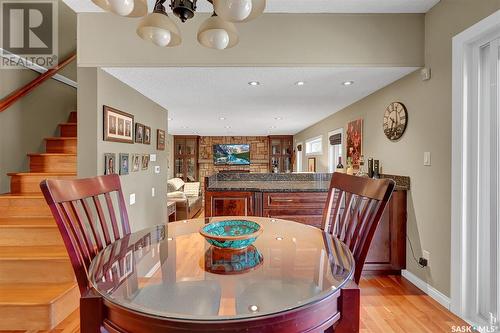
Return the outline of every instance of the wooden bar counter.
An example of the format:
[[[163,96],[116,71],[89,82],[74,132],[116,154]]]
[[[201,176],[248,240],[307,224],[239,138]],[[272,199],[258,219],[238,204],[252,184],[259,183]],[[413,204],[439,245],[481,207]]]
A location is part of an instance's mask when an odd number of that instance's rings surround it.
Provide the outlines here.
[[[232,216],[258,216],[290,220],[318,227],[321,226],[322,213],[326,200],[331,174],[218,174],[205,178],[205,211],[206,217]],[[369,251],[363,273],[390,274],[400,274],[401,270],[406,268],[406,234],[407,212],[407,193],[409,189],[410,181],[408,177],[387,175],[382,176],[396,180],[396,188],[376,232]]]

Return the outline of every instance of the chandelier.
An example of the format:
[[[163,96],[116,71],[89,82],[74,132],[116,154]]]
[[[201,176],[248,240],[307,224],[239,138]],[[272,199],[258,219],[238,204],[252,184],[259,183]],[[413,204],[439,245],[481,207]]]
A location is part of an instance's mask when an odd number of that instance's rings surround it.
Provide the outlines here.
[[[262,14],[266,6],[266,0],[206,0],[213,5],[213,15],[202,23],[198,31],[197,38],[199,43],[206,47],[219,50],[230,48],[238,44],[239,40],[238,32],[234,23],[243,23],[251,20]],[[167,0],[157,0],[152,13],[148,14],[147,0],[91,0],[97,5],[106,11],[125,17],[142,17],[136,32],[143,39],[150,42],[159,47],[173,47],[181,44],[182,38],[178,26],[168,15],[164,5]],[[197,0],[169,0],[171,10],[183,23],[194,17],[197,7]]]

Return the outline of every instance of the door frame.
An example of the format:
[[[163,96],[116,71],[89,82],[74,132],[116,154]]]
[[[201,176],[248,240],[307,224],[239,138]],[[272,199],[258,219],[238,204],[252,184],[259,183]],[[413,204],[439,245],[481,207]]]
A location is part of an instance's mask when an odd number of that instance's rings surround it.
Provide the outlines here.
[[[305,147],[303,142],[298,142],[295,144],[295,148],[297,152],[296,155],[296,172],[303,172],[304,154]],[[302,147],[302,150],[300,151],[299,152],[297,148],[299,145],[303,146]],[[300,163],[298,163],[298,160],[300,155]],[[299,167],[300,165],[300,169],[299,171]]]
[[[469,85],[477,74],[471,70],[474,50],[481,41],[492,40],[494,35],[500,33],[500,10],[467,29],[453,38],[452,115],[452,165],[451,236],[451,299],[450,310],[458,316],[474,325],[480,325],[485,323],[477,322],[477,317],[470,315],[473,304],[467,298],[468,290],[475,281],[469,281],[468,275],[475,260],[472,249],[477,249],[477,237],[470,237],[470,233],[477,195],[468,189],[476,185],[477,168],[468,159],[473,155],[475,147],[470,143],[486,133],[479,132],[478,126],[469,125],[478,117],[473,111],[477,111],[473,103],[474,92]],[[497,289],[497,303],[500,298],[500,293]],[[500,241],[500,228],[498,228],[497,236]],[[500,261],[496,264],[500,267]]]
[[[331,135],[337,134],[341,133],[341,147],[343,148],[344,147],[344,129],[345,128],[341,127],[336,129],[329,132],[328,133],[327,137],[328,155],[328,169],[329,173],[331,173],[335,172],[335,165],[336,163],[334,159],[333,164],[333,168],[331,168],[330,161],[331,163],[332,153],[332,147],[329,142],[329,139]],[[343,149],[342,150],[341,155],[343,159],[343,153],[344,149]],[[344,163],[346,163],[345,160]]]

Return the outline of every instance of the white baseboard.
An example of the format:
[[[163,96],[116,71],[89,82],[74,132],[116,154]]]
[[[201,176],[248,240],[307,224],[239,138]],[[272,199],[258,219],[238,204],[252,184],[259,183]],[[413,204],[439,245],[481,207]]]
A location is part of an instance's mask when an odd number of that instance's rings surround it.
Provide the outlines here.
[[[450,310],[450,306],[451,302],[450,298],[446,296],[430,285],[422,280],[412,273],[407,270],[402,270],[401,275],[408,280],[417,287],[444,307],[448,310]]]

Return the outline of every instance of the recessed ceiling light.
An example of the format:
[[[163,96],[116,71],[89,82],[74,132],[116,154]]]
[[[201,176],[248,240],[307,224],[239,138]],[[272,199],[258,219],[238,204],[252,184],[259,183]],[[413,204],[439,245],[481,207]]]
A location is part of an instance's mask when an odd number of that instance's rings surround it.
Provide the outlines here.
[[[354,84],[354,81],[346,81],[342,83],[344,86],[350,86]]]
[[[250,81],[248,84],[251,86],[259,86],[260,84],[260,82],[256,81]]]
[[[223,120],[227,119],[224,117],[220,117],[219,120],[223,121]]]
[[[226,129],[230,129],[232,127],[230,126],[225,126]]]
[[[188,129],[188,127],[186,126],[182,126],[182,129]]]
[[[277,120],[281,120],[284,118],[280,117],[276,117],[273,119]]]
[[[276,240],[281,241],[283,240],[283,237],[276,237]]]
[[[168,121],[173,121],[173,118],[167,118]]]
[[[276,127],[278,126],[272,126],[269,128],[274,129],[278,128]]]
[[[305,84],[305,82],[303,81],[300,81],[296,82],[296,85],[299,86],[304,86]]]

